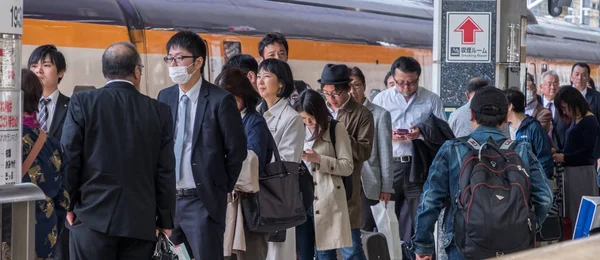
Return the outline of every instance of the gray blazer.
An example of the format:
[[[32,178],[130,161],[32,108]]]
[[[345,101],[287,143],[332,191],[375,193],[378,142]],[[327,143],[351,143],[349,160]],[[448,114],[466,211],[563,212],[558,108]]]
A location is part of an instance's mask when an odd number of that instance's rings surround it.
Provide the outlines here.
[[[363,165],[361,176],[364,193],[367,198],[373,200],[379,200],[381,192],[390,193],[394,193],[393,184],[393,174],[391,166],[393,162],[392,147],[392,133],[391,116],[389,112],[383,108],[372,103],[368,99],[363,104],[373,113],[375,134],[371,156]]]

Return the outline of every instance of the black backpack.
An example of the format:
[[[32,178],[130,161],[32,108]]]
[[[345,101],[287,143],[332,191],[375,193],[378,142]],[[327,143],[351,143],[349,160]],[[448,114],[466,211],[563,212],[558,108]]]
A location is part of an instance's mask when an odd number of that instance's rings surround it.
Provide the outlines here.
[[[500,256],[510,253],[533,248],[535,244],[536,224],[530,196],[530,182],[529,175],[521,157],[513,150],[517,143],[508,139],[499,146],[490,138],[482,145],[472,138],[468,136],[457,139],[468,147],[470,151],[463,157],[459,176],[458,191],[455,198],[457,209],[454,219],[454,234],[456,245],[467,259],[481,259]]]

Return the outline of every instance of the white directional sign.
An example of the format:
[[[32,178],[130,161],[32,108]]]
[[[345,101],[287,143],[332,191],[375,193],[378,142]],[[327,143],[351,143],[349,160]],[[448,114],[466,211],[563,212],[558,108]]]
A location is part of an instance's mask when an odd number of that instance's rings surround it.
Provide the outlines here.
[[[491,62],[491,12],[447,12],[447,26],[446,39],[447,43],[446,62],[479,63]]]

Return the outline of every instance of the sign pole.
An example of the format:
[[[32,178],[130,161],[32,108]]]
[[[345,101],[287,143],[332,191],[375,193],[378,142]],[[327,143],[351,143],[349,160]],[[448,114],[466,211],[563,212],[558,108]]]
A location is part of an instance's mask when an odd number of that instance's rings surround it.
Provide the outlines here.
[[[0,170],[0,185],[21,183],[22,146],[21,142],[22,128],[22,97],[21,84],[21,44],[23,9],[23,0],[2,0],[0,3],[0,11],[4,15],[0,15]]]
[[[479,77],[489,80],[493,86],[503,89],[510,87],[517,87],[524,90],[524,76],[525,58],[525,48],[520,47],[524,41],[526,26],[526,1],[516,0],[440,0],[434,2],[434,20],[433,81],[434,85],[432,89],[440,96],[448,114],[467,102],[465,94],[467,81],[475,77]]]

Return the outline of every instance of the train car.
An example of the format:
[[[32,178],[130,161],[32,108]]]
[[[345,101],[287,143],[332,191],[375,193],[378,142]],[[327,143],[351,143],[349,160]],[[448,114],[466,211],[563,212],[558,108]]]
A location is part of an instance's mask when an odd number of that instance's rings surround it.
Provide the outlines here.
[[[101,55],[105,48],[115,42],[124,41],[134,43],[142,55],[144,70],[141,91],[154,98],[160,90],[171,85],[166,64],[162,60],[166,54],[165,43],[179,29],[190,29],[200,34],[208,46],[208,56],[204,73],[205,79],[213,81],[228,58],[238,53],[246,53],[258,58],[258,43],[264,34],[277,31],[286,34],[289,42],[289,61],[296,79],[301,79],[314,86],[325,63],[342,63],[359,67],[365,72],[368,90],[384,88],[383,79],[394,59],[402,55],[413,56],[422,63],[424,70],[420,84],[427,89],[431,86],[433,26],[433,9],[431,5],[411,2],[404,2],[394,5],[370,3],[366,10],[341,6],[305,3],[298,1],[291,3],[275,0],[48,0],[24,0],[23,67],[32,49],[43,44],[54,44],[65,54],[67,61],[67,72],[59,87],[68,96],[77,88],[102,87],[105,82],[101,73]],[[584,61],[592,65],[592,76],[596,82],[600,82],[600,29],[557,23],[550,19],[531,19],[527,30],[527,55],[528,69],[538,77],[545,70],[554,69],[560,73],[562,84],[568,84],[571,65],[577,61]]]

